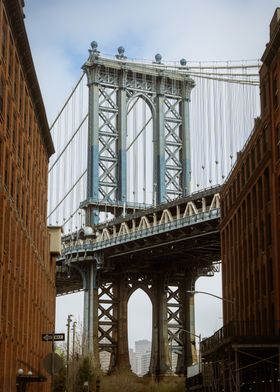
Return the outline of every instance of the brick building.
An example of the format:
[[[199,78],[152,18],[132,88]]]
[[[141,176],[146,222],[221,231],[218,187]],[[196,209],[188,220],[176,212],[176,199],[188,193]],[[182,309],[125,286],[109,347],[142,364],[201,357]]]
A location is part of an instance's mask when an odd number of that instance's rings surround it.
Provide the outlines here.
[[[203,378],[197,378],[203,385],[204,391],[280,391],[280,261],[279,255],[280,237],[280,104],[280,8],[277,8],[270,25],[270,40],[262,57],[262,66],[260,70],[261,114],[255,123],[253,131],[242,151],[238,155],[237,162],[221,192],[221,221],[220,225],[221,239],[223,297],[232,301],[223,301],[224,319],[224,327],[202,342],[201,351],[204,359],[203,370]]]
[[[253,321],[259,333],[279,333],[280,323],[280,278],[279,245],[280,223],[279,219],[280,155],[280,83],[280,56],[277,52],[280,48],[280,9],[277,9],[270,25],[270,39],[262,58],[263,63],[260,71],[261,101],[261,116],[256,121],[254,130],[239,158],[235,167],[223,189],[221,197],[222,210],[221,233],[223,268],[223,295],[227,298],[235,298],[234,304],[224,303],[224,320],[226,324],[233,320]],[[246,324],[240,332],[246,334]]]
[[[51,343],[42,342],[41,334],[53,331],[55,313],[55,259],[50,254],[50,235],[46,226],[48,159],[54,151],[41,95],[35,72],[24,24],[23,1],[15,0],[0,0],[0,178],[0,392],[11,392],[17,389],[24,390],[23,386],[30,382],[28,391],[49,391],[48,381],[40,384],[36,381],[44,380],[45,372],[42,365],[42,359],[51,349]],[[17,378],[18,369],[23,369],[23,375]]]

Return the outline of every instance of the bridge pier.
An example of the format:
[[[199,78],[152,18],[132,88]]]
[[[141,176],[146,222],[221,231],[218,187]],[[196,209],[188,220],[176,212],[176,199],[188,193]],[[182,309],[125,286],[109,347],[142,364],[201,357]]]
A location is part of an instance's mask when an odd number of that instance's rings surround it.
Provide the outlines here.
[[[131,279],[127,273],[114,276],[108,281],[97,281],[97,266],[94,259],[85,271],[86,277],[86,287],[84,299],[84,333],[87,338],[84,342],[84,352],[92,357],[94,367],[100,370],[100,351],[107,351],[111,353],[109,368],[110,373],[116,370],[131,372],[129,357],[128,334],[128,301],[131,293],[141,286],[150,296],[153,308],[152,333],[152,344],[149,374],[158,378],[173,375],[172,364],[172,350],[175,342],[178,356],[175,373],[179,375],[187,375],[187,369],[197,358],[195,344],[191,343],[195,340],[194,305],[194,298],[186,292],[193,288],[193,279],[185,278],[170,283],[165,273],[152,274],[146,282]],[[169,287],[173,287],[173,291]]]
[[[86,278],[86,285],[84,295],[84,329],[83,350],[85,354],[91,356],[93,361],[93,365],[95,369],[99,369],[100,367],[99,351],[98,332],[99,321],[98,318],[98,291],[96,279],[97,275],[97,268],[95,260],[92,260],[89,266],[85,270]]]
[[[116,293],[117,307],[116,311],[117,327],[116,335],[117,345],[116,354],[115,369],[122,371],[131,371],[131,368],[129,358],[128,335],[128,324],[127,311],[128,297],[127,276],[122,276],[116,284]]]
[[[169,351],[168,332],[167,319],[167,283],[164,275],[162,274],[154,278],[154,284],[153,295],[154,299],[153,308],[153,318],[152,341],[152,347],[150,367],[150,373],[159,377],[172,374],[170,358]]]

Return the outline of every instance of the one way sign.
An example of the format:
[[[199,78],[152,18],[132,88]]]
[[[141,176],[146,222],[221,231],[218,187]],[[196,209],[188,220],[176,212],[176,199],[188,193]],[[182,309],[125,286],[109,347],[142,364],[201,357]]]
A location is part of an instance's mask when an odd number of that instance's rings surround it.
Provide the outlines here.
[[[51,334],[42,334],[42,341],[47,341],[45,342],[52,341],[64,341],[65,339],[65,334],[63,333],[55,333],[53,334],[49,333]]]

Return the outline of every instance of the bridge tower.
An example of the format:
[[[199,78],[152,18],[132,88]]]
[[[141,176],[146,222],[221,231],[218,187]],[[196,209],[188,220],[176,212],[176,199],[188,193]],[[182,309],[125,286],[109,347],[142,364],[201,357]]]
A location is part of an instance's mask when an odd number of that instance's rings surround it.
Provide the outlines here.
[[[124,54],[124,49],[120,47],[115,59],[103,58],[97,49],[97,43],[93,42],[89,51],[89,57],[83,67],[87,77],[89,92],[87,198],[80,204],[86,213],[86,225],[78,234],[81,241],[91,238],[98,232],[94,228],[102,225],[100,218],[105,213],[111,213],[117,219],[123,219],[126,213],[134,214],[148,206],[142,200],[129,200],[128,172],[129,168],[128,151],[130,147],[147,129],[146,115],[140,114],[144,120],[140,130],[128,145],[128,140],[131,129],[128,125],[128,115],[139,100],[143,100],[146,108],[151,116],[149,121],[152,131],[152,162],[147,162],[149,180],[153,195],[150,206],[155,208],[158,204],[189,195],[191,170],[190,157],[189,103],[194,81],[189,77],[185,61],[181,59],[181,68],[168,68],[161,63],[161,55],[156,55],[154,63],[144,64],[128,61]],[[108,254],[101,249],[92,252],[86,251],[74,267],[81,273],[85,290],[84,311],[84,324],[87,340],[87,350],[93,354],[96,367],[100,366],[99,353],[104,350],[111,353],[110,370],[130,368],[129,360],[127,322],[127,306],[130,296],[136,289],[141,288],[147,293],[151,300],[153,308],[152,350],[150,370],[151,375],[163,376],[171,373],[170,345],[175,342],[179,352],[176,372],[185,375],[187,367],[194,362],[195,350],[191,343],[194,338],[181,330],[186,330],[194,333],[194,306],[192,297],[186,292],[193,289],[194,280],[200,275],[198,271],[191,275],[177,270],[172,265],[170,257],[169,268],[161,268],[159,262],[148,264],[140,269],[135,262],[125,263],[123,268],[121,258],[115,263],[106,259]],[[139,154],[137,159],[142,160],[146,157]],[[106,227],[102,232],[106,234]]]
[[[191,173],[190,156],[189,101],[194,82],[188,75],[184,60],[181,60],[182,68],[175,71],[174,67],[171,71],[161,63],[161,56],[157,54],[155,63],[149,65],[128,61],[124,53],[124,48],[119,47],[116,59],[101,58],[97,48],[97,43],[93,41],[88,61],[84,64],[83,68],[87,75],[89,91],[88,173],[87,182],[87,198],[83,204],[86,214],[86,225],[92,225],[99,222],[99,212],[107,209],[114,212],[114,216],[119,216],[125,208],[137,209],[136,204],[128,200],[128,149],[147,128],[147,124],[142,124],[142,128],[128,147],[127,142],[128,137],[131,132],[127,125],[127,118],[134,105],[142,98],[151,112],[151,116],[153,139],[153,162],[147,162],[153,169],[153,173],[149,176],[153,186],[153,198],[154,204],[165,202],[181,196],[186,196],[190,191],[190,177]],[[137,159],[142,160],[146,157],[139,154]]]

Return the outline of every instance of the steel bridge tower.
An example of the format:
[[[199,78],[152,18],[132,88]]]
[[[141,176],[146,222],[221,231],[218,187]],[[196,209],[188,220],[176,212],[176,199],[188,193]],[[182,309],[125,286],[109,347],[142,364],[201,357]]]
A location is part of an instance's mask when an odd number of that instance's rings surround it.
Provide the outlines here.
[[[86,214],[86,226],[78,233],[81,243],[94,235],[93,228],[100,223],[100,217],[105,211],[113,214],[115,218],[122,219],[126,212],[135,213],[146,206],[128,200],[128,181],[127,136],[129,132],[127,119],[134,100],[143,99],[152,115],[153,161],[149,163],[153,168],[150,180],[153,184],[153,206],[190,194],[190,145],[189,108],[190,96],[194,83],[188,74],[185,61],[181,59],[181,67],[169,69],[162,64],[160,55],[156,55],[156,62],[149,64],[135,63],[126,59],[123,48],[119,47],[116,59],[102,58],[97,49],[97,45],[94,41],[89,52],[89,57],[83,67],[87,77],[89,92],[87,198],[80,204]],[[87,350],[93,354],[96,367],[100,366],[99,353],[104,350],[111,352],[110,369],[130,369],[128,345],[127,320],[127,307],[130,296],[139,288],[143,289],[150,298],[153,309],[152,349],[150,368],[150,375],[163,376],[171,373],[170,344],[175,341],[179,351],[176,372],[180,374],[186,374],[187,366],[193,363],[196,355],[195,348],[191,343],[193,339],[181,330],[194,331],[194,308],[193,297],[187,294],[187,290],[193,290],[195,280],[201,273],[198,269],[191,275],[176,269],[176,262],[171,256],[166,266],[161,266],[158,259],[141,267],[132,260],[122,268],[121,257],[116,263],[106,260],[106,254],[101,250],[92,252],[86,251],[84,255],[74,267],[81,273],[85,290],[84,311],[84,324]],[[145,132],[145,124],[139,132]]]
[[[105,206],[114,211],[115,215],[119,215],[125,207],[135,209],[138,205],[131,205],[127,199],[127,135],[130,131],[127,127],[127,119],[130,103],[135,102],[141,97],[151,110],[153,134],[153,170],[153,184],[154,202],[161,203],[182,196],[186,196],[190,191],[190,144],[189,111],[190,92],[194,85],[193,81],[186,72],[186,68],[183,64],[181,70],[168,70],[161,62],[161,56],[157,54],[155,63],[150,65],[126,61],[124,50],[121,46],[116,60],[101,58],[97,49],[97,44],[93,42],[88,61],[84,64],[83,68],[87,75],[89,91],[88,171],[87,184],[87,200],[82,204],[86,212],[86,225],[98,224],[100,211],[104,211]],[[145,123],[139,134],[145,130]],[[184,60],[180,62],[185,65]]]

